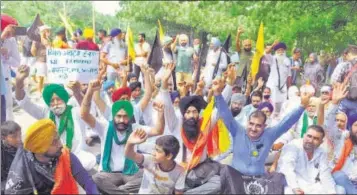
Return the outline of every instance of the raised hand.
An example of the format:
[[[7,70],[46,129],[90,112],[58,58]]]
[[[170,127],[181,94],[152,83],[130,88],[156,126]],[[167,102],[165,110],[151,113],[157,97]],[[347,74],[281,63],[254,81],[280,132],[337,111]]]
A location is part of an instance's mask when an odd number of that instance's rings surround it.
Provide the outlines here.
[[[218,79],[213,80],[212,85],[212,89],[214,93],[214,95],[220,95],[224,87],[224,80],[220,78],[216,78]]]
[[[227,81],[229,85],[233,85],[235,81],[237,76],[237,72],[234,64],[230,64],[228,67],[227,72],[226,70],[227,77]]]
[[[90,81],[90,82],[88,86],[88,91],[95,92],[95,91],[99,91],[101,89],[101,85],[102,83],[98,80],[94,80]]]
[[[252,85],[253,81],[251,74],[249,73],[247,77],[247,85]]]
[[[240,34],[244,33],[244,28],[243,27],[239,27],[237,31],[238,34]]]
[[[170,63],[164,68],[164,72],[162,76],[162,80],[164,81],[168,81],[171,75],[173,70],[174,70],[175,66],[175,65],[174,63]]]
[[[310,99],[312,95],[309,93],[303,92],[305,93],[301,93],[301,106],[305,108],[307,108],[309,104],[310,100]]]
[[[153,107],[157,112],[162,113],[164,112],[164,104],[163,103],[155,102],[153,103]]]
[[[140,144],[146,141],[147,137],[148,137],[145,131],[146,130],[140,129],[138,129],[133,132],[132,132],[127,141],[127,143],[134,144]]]
[[[81,84],[77,81],[70,81],[67,85],[67,87],[73,91],[74,93],[78,92],[77,93],[81,91]]]
[[[30,67],[26,65],[22,65],[18,68],[16,76],[16,80],[20,81],[24,81],[29,75],[30,68],[28,68]]]
[[[340,104],[338,103],[347,96],[349,91],[347,89],[347,85],[344,83],[336,83],[333,87],[332,99],[332,103],[338,105],[336,104]]]

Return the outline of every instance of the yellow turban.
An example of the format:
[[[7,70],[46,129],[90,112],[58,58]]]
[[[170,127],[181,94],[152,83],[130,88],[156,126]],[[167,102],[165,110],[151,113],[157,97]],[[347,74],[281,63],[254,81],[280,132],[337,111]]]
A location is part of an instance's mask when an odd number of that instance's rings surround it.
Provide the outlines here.
[[[29,127],[26,133],[24,143],[24,147],[25,149],[34,153],[45,153],[51,145],[55,136],[57,132],[56,130],[56,126],[52,120],[50,119],[41,119],[36,122]]]
[[[86,39],[95,37],[94,36],[94,32],[93,29],[87,28],[85,28],[83,33],[83,37]]]

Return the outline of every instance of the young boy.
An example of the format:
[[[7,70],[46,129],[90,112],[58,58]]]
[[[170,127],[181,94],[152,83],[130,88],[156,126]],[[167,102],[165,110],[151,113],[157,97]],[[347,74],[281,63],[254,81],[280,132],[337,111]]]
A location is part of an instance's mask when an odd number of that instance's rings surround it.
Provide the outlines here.
[[[136,144],[140,144],[146,141],[147,136],[144,130],[137,130],[131,134],[127,142],[125,150],[125,154],[126,158],[132,159],[140,166],[144,167],[144,171],[143,178],[139,192],[139,194],[173,194],[175,187],[176,182],[180,176],[184,171],[184,169],[174,161],[175,158],[179,151],[179,143],[177,139],[173,136],[169,135],[162,136],[157,139],[156,142],[155,150],[152,155],[142,154],[137,153],[134,151],[134,147]]]
[[[16,153],[18,147],[20,147],[22,143],[21,138],[21,128],[16,122],[12,121],[6,121],[0,126],[1,136],[1,192],[3,192],[8,174],[11,165]]]

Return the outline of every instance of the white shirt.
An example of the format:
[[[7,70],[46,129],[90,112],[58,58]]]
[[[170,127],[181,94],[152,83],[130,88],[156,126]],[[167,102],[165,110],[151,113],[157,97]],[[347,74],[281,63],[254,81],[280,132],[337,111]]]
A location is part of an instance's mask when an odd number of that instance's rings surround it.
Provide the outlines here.
[[[141,55],[145,53],[146,52],[148,52],[149,53],[151,49],[149,44],[145,41],[142,45],[141,47],[139,42],[136,44],[134,49],[135,49],[136,56],[137,55]],[[145,65],[147,63],[147,59],[148,55],[147,57],[135,57],[135,59],[134,63],[140,66],[143,65]]]
[[[153,156],[149,155],[144,155],[144,160],[142,164],[144,168],[143,178],[141,184],[138,195],[139,194],[173,194],[175,187],[175,185],[179,177],[183,174],[184,170],[180,165],[176,164],[174,168],[172,170],[165,172],[167,171],[162,171],[158,164],[156,163],[155,162]]]
[[[86,141],[85,143],[86,133],[86,129],[84,123],[80,117],[80,113],[79,108],[73,107],[72,110],[72,114],[74,126],[74,136],[73,136],[71,152],[73,152],[79,159],[86,170],[92,169],[95,165],[95,156],[88,152],[84,151],[86,147]],[[27,95],[25,95],[24,99],[19,101],[17,99],[17,104],[25,111],[33,117],[38,120],[46,118],[50,118],[49,117],[50,110],[48,106],[44,106],[37,103],[37,105],[31,101]],[[64,131],[60,137],[61,142],[64,144],[66,143],[66,131]],[[55,116],[56,126],[59,127],[60,121],[59,117]]]
[[[320,147],[315,150],[312,159],[308,160],[307,154],[303,148],[303,139],[297,139],[284,146],[278,162],[278,172],[283,173],[285,176],[288,185],[291,189],[298,188],[302,189],[306,194],[313,193],[318,193],[323,194],[327,193],[332,194],[336,194],[336,185],[333,179],[331,174],[331,170],[327,164],[327,152]],[[319,178],[319,181],[316,179]]]
[[[206,60],[206,64],[204,70],[203,69],[204,80],[206,84],[206,88],[208,88],[212,83],[212,79],[214,72],[215,66],[217,66],[217,62],[220,54],[221,53],[221,57],[218,66],[217,76],[221,76],[223,71],[223,70],[227,68],[227,56],[225,52],[220,52],[220,49],[216,51],[215,51],[211,49],[208,52]]]
[[[123,171],[124,167],[125,158],[124,154],[125,144],[120,145],[116,144],[114,140],[113,140],[112,144],[110,162],[110,167],[113,172],[122,171]],[[102,119],[97,120],[94,128],[92,129],[96,132],[97,132],[101,140],[101,152],[103,158],[104,152],[104,148],[106,140],[106,138],[109,126],[109,122],[107,120],[102,118]],[[150,127],[146,126],[142,126],[138,124],[134,123],[133,122],[132,127],[133,132],[137,130],[138,129],[142,129],[147,133],[151,132],[150,131]],[[119,141],[121,141],[125,139],[126,133],[125,131],[122,135],[119,131],[117,134]],[[101,159],[99,167],[99,171],[103,170],[102,169],[102,160],[104,159]],[[135,149],[136,151],[136,146]]]
[[[8,51],[7,55],[1,55],[2,69],[4,78],[10,78],[10,67],[14,67],[14,68],[19,66],[21,61],[20,56],[20,54],[18,50],[18,47],[16,39],[14,37],[10,37],[12,38],[5,39],[3,43],[2,47],[6,48]]]
[[[332,162],[330,162],[330,168],[334,168],[340,157],[342,152],[343,152],[344,144],[345,140],[348,138],[349,134],[345,131],[340,131],[337,127],[337,125],[335,121],[335,117],[337,113],[338,107],[337,105],[331,104],[325,116],[325,128],[324,128],[327,132],[327,133],[334,145],[334,150]],[[341,170],[342,171],[352,180],[353,180],[357,181],[357,147],[355,144],[354,147],[350,154],[346,160],[344,165]]]
[[[276,55],[275,55],[273,59],[273,63],[271,66],[270,73],[266,86],[270,88],[271,90],[271,98],[273,102],[273,103],[277,103],[284,102],[287,98],[287,84],[286,82],[288,77],[291,76],[291,72],[290,59],[285,56],[283,61],[282,62],[278,62],[279,66],[279,74],[278,73],[277,65],[277,61],[279,61]],[[280,86],[278,86],[279,84],[279,76],[280,74]],[[283,90],[278,90],[279,87],[283,88],[281,89]]]
[[[119,65],[120,61],[121,61],[125,59],[127,54],[127,49],[125,43],[124,44],[123,40],[119,40],[116,38],[112,41],[110,41],[103,46],[102,52],[107,53],[107,58],[109,62],[114,63],[118,63]],[[107,66],[107,72],[115,72],[115,69],[111,66]],[[125,66],[120,65],[120,68],[121,70],[125,68]]]
[[[290,130],[285,133],[280,137],[278,139],[275,143],[281,143],[286,144],[295,139],[297,139],[301,138],[301,134],[303,123],[303,119],[304,115],[303,113],[299,120]],[[313,119],[309,118],[311,117],[306,117],[308,118],[308,126],[312,125],[313,123]]]

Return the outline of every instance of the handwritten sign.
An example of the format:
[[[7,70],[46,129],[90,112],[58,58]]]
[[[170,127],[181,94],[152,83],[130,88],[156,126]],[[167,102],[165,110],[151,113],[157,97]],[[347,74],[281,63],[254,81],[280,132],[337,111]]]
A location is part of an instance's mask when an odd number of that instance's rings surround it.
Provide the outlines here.
[[[72,49],[47,49],[47,60],[49,81],[52,83],[66,84],[70,81],[78,81],[81,83],[89,83],[89,81],[94,79],[98,76],[99,58],[99,52],[97,51],[80,50]]]

